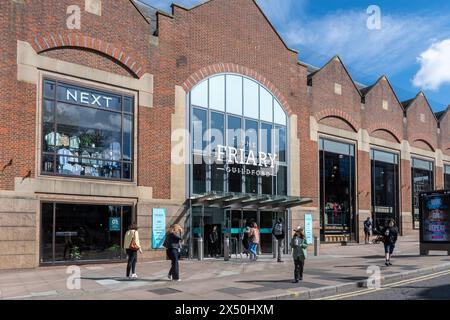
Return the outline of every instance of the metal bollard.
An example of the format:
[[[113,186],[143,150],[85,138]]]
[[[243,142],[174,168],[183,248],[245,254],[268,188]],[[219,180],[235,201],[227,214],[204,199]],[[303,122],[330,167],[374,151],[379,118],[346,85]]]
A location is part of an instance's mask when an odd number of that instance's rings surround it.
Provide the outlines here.
[[[228,236],[227,235],[224,239],[224,261],[229,261],[230,257],[230,240]]]
[[[204,259],[204,244],[203,237],[202,239],[201,237],[197,239],[197,245],[198,259],[199,261],[203,261]]]
[[[320,244],[319,239],[316,235],[314,238],[314,256],[319,256],[319,252]]]

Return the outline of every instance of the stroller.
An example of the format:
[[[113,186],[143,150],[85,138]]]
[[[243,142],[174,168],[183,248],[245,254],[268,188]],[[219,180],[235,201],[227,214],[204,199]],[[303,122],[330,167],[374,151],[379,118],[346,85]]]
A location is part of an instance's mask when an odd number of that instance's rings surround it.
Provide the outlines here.
[[[372,235],[377,237],[373,240],[372,241],[373,244],[379,244],[384,242],[384,236],[382,232],[376,228],[374,228],[372,232],[374,234]]]

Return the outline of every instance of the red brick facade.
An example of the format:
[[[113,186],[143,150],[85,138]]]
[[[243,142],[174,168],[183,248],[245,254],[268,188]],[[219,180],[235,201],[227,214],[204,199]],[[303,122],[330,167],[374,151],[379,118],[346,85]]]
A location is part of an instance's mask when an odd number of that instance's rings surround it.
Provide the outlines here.
[[[138,121],[138,164],[137,186],[152,187],[154,199],[171,199],[171,122],[175,109],[175,86],[181,86],[187,93],[200,81],[214,74],[227,72],[243,74],[263,84],[276,96],[290,116],[296,115],[300,149],[290,151],[299,154],[300,195],[292,195],[313,198],[313,203],[308,207],[319,208],[319,191],[318,144],[311,136],[313,118],[319,127],[317,134],[321,134],[322,126],[340,129],[355,137],[363,131],[378,141],[386,141],[396,146],[396,151],[403,152],[401,142],[408,141],[411,147],[435,153],[440,149],[445,156],[450,156],[450,115],[446,114],[438,122],[424,95],[419,94],[410,104],[401,105],[386,78],[381,78],[371,87],[362,89],[356,85],[338,57],[334,58],[320,70],[309,75],[306,66],[298,62],[298,54],[287,47],[253,0],[213,0],[190,10],[174,5],[172,15],[158,13],[157,37],[151,33],[149,23],[130,0],[102,1],[101,16],[85,12],[85,0],[60,0],[36,1],[3,1],[0,12],[0,40],[2,44],[0,66],[0,138],[2,142],[0,156],[0,190],[14,191],[16,178],[32,178],[37,176],[36,156],[37,87],[17,80],[17,41],[28,42],[40,56],[44,56],[116,74],[130,79],[140,79],[146,73],[154,76],[153,108],[139,106]],[[371,188],[370,155],[358,145],[357,181],[357,210],[371,211]],[[405,232],[411,230],[411,172],[408,154],[401,162],[401,209],[409,226],[402,228]],[[67,30],[67,9],[71,4],[81,7],[81,30]],[[443,175],[442,164],[436,163],[436,188],[443,188]],[[341,85],[341,95],[335,92],[335,84]]]

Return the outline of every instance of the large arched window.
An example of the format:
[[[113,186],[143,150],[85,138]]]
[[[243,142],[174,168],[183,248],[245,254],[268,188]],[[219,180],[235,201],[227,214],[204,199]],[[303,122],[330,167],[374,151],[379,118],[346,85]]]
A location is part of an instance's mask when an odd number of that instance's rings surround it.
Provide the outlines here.
[[[197,195],[212,192],[261,194],[274,195],[287,195],[287,115],[278,100],[263,86],[250,78],[233,74],[221,74],[204,80],[193,88],[189,96],[192,164],[190,172],[191,180],[190,189],[192,194]]]

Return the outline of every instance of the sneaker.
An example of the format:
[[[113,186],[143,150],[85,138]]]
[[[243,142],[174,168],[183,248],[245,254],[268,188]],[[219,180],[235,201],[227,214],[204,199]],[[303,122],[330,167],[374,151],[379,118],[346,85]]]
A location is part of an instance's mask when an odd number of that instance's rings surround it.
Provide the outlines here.
[[[299,280],[295,280],[293,281],[291,282],[293,283],[299,283]]]
[[[390,262],[388,262],[389,266],[392,266],[392,263]]]
[[[385,264],[388,268],[390,266],[388,262],[385,263]]]
[[[172,275],[170,274],[168,274],[168,279],[171,280],[172,280]]]
[[[138,277],[138,275],[136,274],[134,274],[130,277],[133,279],[137,279]]]

